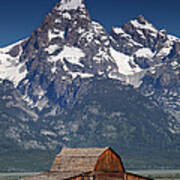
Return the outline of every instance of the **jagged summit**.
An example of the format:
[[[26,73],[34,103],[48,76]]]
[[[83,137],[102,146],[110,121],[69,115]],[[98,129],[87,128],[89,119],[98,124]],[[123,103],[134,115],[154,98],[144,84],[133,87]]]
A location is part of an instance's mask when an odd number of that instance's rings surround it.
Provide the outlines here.
[[[53,16],[56,15],[56,17],[52,17],[56,19],[56,22],[61,22],[57,19],[59,19],[59,15],[60,16],[67,20],[72,20],[70,21],[74,22],[78,19],[84,19],[90,20],[90,16],[88,11],[84,2],[84,0],[62,0],[54,7],[52,12]],[[82,22],[84,20],[80,21]]]
[[[65,10],[77,10],[79,8],[85,8],[84,0],[61,0],[59,4],[57,6],[58,10],[64,11]]]
[[[146,24],[148,22],[143,15],[141,15],[137,16],[137,18],[138,22],[142,24]]]
[[[145,19],[143,15],[139,15],[136,19],[130,21],[130,22],[135,28],[143,30],[141,29],[145,29],[155,33],[157,33],[158,30],[147,20]]]

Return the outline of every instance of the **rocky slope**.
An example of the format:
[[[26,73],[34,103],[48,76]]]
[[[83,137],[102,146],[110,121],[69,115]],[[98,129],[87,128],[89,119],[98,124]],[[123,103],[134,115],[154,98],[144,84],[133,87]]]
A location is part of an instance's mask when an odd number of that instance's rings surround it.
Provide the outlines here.
[[[109,35],[99,22],[92,21],[83,0],[61,0],[45,18],[41,25],[34,31],[30,37],[15,44],[0,49],[0,109],[0,137],[3,156],[14,149],[29,150],[54,151],[57,147],[66,146],[103,146],[112,145],[116,150],[122,149],[130,153],[132,148],[139,150],[135,154],[139,152],[144,153],[151,148],[153,152],[167,150],[175,153],[179,152],[180,124],[180,55],[180,39],[170,35],[164,30],[158,30],[141,15],[121,27],[113,27]]]

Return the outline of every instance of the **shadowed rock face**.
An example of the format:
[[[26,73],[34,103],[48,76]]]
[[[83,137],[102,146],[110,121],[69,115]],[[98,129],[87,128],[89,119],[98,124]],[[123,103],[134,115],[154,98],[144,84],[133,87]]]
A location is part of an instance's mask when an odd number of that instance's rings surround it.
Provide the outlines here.
[[[156,141],[151,139],[151,134],[149,129],[153,130],[155,135],[163,139],[160,148],[169,147],[176,147],[180,129],[179,125],[180,111],[180,78],[179,74],[180,66],[180,39],[170,35],[164,30],[158,30],[141,15],[125,24],[121,27],[113,27],[109,35],[105,30],[104,27],[97,22],[92,21],[83,1],[79,0],[73,0],[69,1],[60,1],[44,19],[41,25],[32,33],[30,37],[22,41],[7,47],[0,49],[0,67],[2,71],[0,74],[1,107],[2,111],[1,120],[1,127],[7,127],[7,131],[2,133],[1,139],[5,138],[10,139],[23,149],[54,149],[58,146],[71,145],[76,146],[80,141],[85,146],[92,146],[99,145],[100,139],[107,138],[103,143],[108,143],[118,147],[116,141],[120,138],[124,143],[124,147],[130,147],[130,143],[135,142],[135,146],[138,146],[138,140],[143,144],[157,145]],[[137,98],[137,102],[147,105],[142,107],[145,113],[144,118],[132,108],[129,111],[131,98]],[[130,135],[124,135],[116,132],[116,125],[126,134],[127,127],[131,127]],[[135,134],[139,121],[143,121],[144,127]],[[152,108],[154,111],[157,107],[159,113],[154,113],[154,118],[149,117]],[[106,95],[116,94],[113,102]],[[89,103],[93,96],[96,97],[88,107],[83,102]],[[96,100],[101,94],[107,101]],[[112,107],[113,110],[108,114],[107,109]],[[97,84],[103,81],[103,86]],[[118,105],[119,111],[114,109]],[[96,143],[96,136],[100,137]],[[5,140],[2,147],[6,147]],[[123,104],[116,100],[121,99]],[[88,137],[86,131],[90,132]],[[137,142],[135,136],[139,137]],[[102,93],[98,88],[102,88]],[[127,88],[132,88],[131,92]],[[134,105],[139,105],[133,101]],[[131,120],[137,116],[136,120]],[[91,127],[86,125],[91,123]],[[79,137],[79,142],[75,140]],[[105,110],[101,111],[102,106]],[[93,92],[97,92],[94,96]],[[110,114],[114,114],[113,118]]]

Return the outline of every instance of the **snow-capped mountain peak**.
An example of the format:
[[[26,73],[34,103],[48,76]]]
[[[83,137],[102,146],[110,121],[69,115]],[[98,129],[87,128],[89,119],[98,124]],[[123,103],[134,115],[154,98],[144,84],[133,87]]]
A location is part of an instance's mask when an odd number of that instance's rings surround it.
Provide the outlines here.
[[[57,10],[63,11],[68,10],[77,10],[78,8],[83,9],[81,8],[85,8],[84,0],[61,0],[61,1],[57,6]]]
[[[153,134],[158,136],[162,132],[165,136],[170,133],[177,134],[180,132],[179,118],[180,116],[180,72],[180,39],[170,35],[164,30],[158,30],[142,16],[138,16],[121,27],[113,27],[109,35],[101,24],[90,19],[90,17],[83,0],[61,0],[57,5],[45,18],[43,22],[32,34],[29,38],[7,47],[0,49],[0,93],[1,107],[5,102],[4,108],[1,112],[2,117],[0,122],[0,126],[8,129],[4,136],[12,139],[26,149],[32,148],[37,149],[55,148],[57,145],[65,146],[76,139],[85,140],[81,130],[89,124],[87,132],[91,129],[90,134],[95,132],[94,129],[103,127],[102,136],[112,138],[121,136],[121,132],[121,128],[125,128],[122,132],[126,132],[130,128],[134,137],[138,139],[146,134],[144,130],[145,126],[152,127]],[[151,109],[159,106],[161,111],[155,111],[155,113],[151,118]],[[167,120],[161,119],[158,117],[167,117],[159,112],[168,113]],[[3,111],[8,112],[12,111],[11,115],[6,117]],[[13,119],[15,111],[17,113],[17,119]],[[86,102],[91,102],[90,106],[86,106]],[[127,124],[120,126],[122,122],[127,122]],[[144,132],[139,134],[138,138],[136,137],[138,132]],[[151,142],[149,134],[147,140]],[[103,125],[98,125],[101,120]],[[123,106],[122,111],[118,110]],[[93,118],[97,116],[98,120]],[[8,95],[10,90],[11,96]]]
[[[143,30],[149,30],[155,33],[159,32],[158,31],[152,24],[148,22],[149,21],[145,19],[144,16],[140,15],[135,19],[130,21],[131,24],[136,28],[141,30],[145,29]]]

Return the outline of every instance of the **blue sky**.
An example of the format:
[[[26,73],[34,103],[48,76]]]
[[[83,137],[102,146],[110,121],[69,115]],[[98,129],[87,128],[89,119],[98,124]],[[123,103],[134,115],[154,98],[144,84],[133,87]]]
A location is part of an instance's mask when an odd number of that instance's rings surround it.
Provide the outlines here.
[[[180,0],[85,0],[88,9],[90,13],[92,19],[102,23],[108,32],[112,26],[120,26],[125,23],[131,19],[136,18],[140,14],[144,15],[145,18],[150,21],[153,25],[159,29],[165,28],[169,34],[175,35],[180,37]],[[5,0],[1,0],[0,3],[0,47],[4,46],[11,43],[15,42],[26,37],[30,35],[32,31],[40,25],[44,17],[54,6],[59,0],[13,0],[9,1]]]

